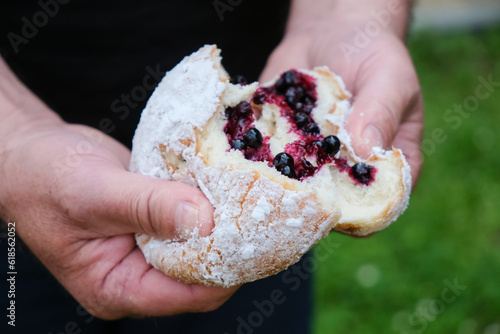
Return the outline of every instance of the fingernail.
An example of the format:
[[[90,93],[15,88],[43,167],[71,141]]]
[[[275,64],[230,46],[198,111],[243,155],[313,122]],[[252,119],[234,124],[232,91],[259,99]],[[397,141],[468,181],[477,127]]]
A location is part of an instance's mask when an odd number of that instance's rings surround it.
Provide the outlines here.
[[[384,147],[384,144],[383,137],[382,133],[378,127],[372,124],[369,124],[365,129],[362,136],[365,140],[365,142],[368,146],[373,147]]]
[[[187,202],[182,202],[176,207],[175,218],[175,229],[176,235],[182,238],[189,238],[193,236],[196,232],[198,227],[199,219],[199,207],[191,203]]]

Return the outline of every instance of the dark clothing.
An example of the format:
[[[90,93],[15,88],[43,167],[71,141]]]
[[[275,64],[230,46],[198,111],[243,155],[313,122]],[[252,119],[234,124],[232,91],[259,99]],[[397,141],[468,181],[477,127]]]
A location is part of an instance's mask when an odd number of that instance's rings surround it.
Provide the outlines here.
[[[311,282],[309,271],[305,270],[302,261],[280,274],[261,280],[243,285],[222,307],[213,312],[141,319],[123,319],[115,321],[103,321],[90,315],[75,301],[26,248],[21,247],[16,253],[16,327],[2,333],[31,334],[35,333],[46,334],[72,333],[89,334],[138,334],[142,333],[183,334],[199,333],[208,334],[304,334],[309,332],[311,304]],[[1,309],[6,310],[6,295],[0,298]],[[0,328],[7,328],[5,317],[1,323]],[[8,267],[2,262],[3,269]],[[6,287],[1,290],[7,292]]]
[[[152,72],[166,72],[186,56],[206,44],[216,43],[223,50],[224,64],[229,73],[247,75],[249,80],[256,80],[270,52],[280,41],[288,8],[287,1],[237,0],[204,1],[200,0],[57,0],[40,0],[52,4],[54,14],[52,18],[35,0],[2,0],[0,6],[0,50],[4,58],[22,81],[68,122],[88,124],[101,129],[130,146],[132,136],[143,108],[159,76],[145,83],[144,79]],[[214,4],[220,3],[230,6],[216,10]],[[47,23],[42,25],[45,16]],[[58,2],[69,2],[63,5]]]
[[[229,73],[245,75],[249,80],[256,80],[266,61],[268,55],[281,39],[288,10],[287,1],[241,0],[202,1],[198,0],[40,0],[2,0],[0,6],[0,52],[14,72],[25,84],[68,122],[86,124],[100,129],[129,146],[142,109],[164,72],[170,69],[184,57],[205,44],[215,43],[223,50],[224,64]],[[26,247],[21,246],[17,252],[16,306],[17,310],[15,333],[228,333],[308,333],[311,306],[310,293],[310,279],[297,278],[290,272],[245,285],[219,310],[202,314],[185,314],[172,317],[110,321],[98,320],[86,313],[33,256]],[[2,267],[6,268],[6,256],[1,256]],[[0,298],[3,310],[6,298]]]

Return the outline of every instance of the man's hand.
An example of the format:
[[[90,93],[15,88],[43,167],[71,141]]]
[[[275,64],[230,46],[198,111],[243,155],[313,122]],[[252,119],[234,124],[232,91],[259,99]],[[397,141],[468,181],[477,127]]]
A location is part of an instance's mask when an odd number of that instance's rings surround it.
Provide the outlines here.
[[[414,185],[416,184],[422,163],[421,148],[421,135],[423,128],[423,104],[418,81],[412,62],[403,41],[405,33],[408,10],[408,0],[377,0],[368,2],[356,0],[328,1],[324,0],[294,0],[292,7],[291,16],[284,39],[270,57],[262,76],[262,80],[268,80],[281,72],[294,68],[309,68],[326,65],[334,72],[343,78],[349,91],[353,94],[353,111],[348,119],[347,128],[351,135],[354,148],[358,155],[366,157],[374,146],[389,148],[393,146],[402,149],[411,167]],[[362,45],[356,43],[356,36],[378,25],[378,29],[364,40]],[[376,18],[384,13],[383,20]]]
[[[149,315],[156,316],[187,312],[207,311],[217,308],[235,292],[236,288],[227,289],[183,284],[172,279],[148,265],[136,244],[133,233],[140,232],[163,238],[186,237],[195,227],[199,227],[201,235],[209,235],[213,225],[213,208],[200,191],[183,184],[154,179],[127,171],[130,153],[124,146],[99,131],[84,126],[66,125],[15,79],[0,60],[0,71],[3,75],[0,81],[0,98],[4,99],[0,112],[4,121],[0,125],[0,177],[2,184],[0,188],[0,218],[15,221],[18,234],[31,250],[74,297],[90,312],[101,318],[114,319],[128,315],[139,316]]]

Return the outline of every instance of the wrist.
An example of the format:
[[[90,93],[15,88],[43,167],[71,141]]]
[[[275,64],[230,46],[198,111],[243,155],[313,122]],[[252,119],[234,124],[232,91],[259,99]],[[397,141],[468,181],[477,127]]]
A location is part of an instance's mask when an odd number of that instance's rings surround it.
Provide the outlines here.
[[[406,35],[407,27],[412,1],[404,0],[373,0],[369,2],[358,0],[341,0],[337,1],[315,0],[314,4],[309,0],[295,0],[292,5],[290,17],[287,27],[287,34],[297,35],[302,34],[312,36],[336,34],[334,35],[348,36],[354,34],[356,30],[367,30],[377,34],[381,32],[396,35],[399,39],[404,39]]]
[[[6,142],[17,136],[29,133],[33,134],[38,129],[59,125],[63,123],[61,119],[56,113],[52,111],[37,97],[23,85],[11,71],[0,57],[0,120],[0,152],[4,151]]]

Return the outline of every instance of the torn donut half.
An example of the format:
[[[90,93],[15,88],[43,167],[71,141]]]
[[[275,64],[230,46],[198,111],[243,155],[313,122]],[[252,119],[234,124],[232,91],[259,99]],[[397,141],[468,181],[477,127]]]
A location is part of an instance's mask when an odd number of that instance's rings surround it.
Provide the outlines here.
[[[184,59],[166,74],[147,103],[134,137],[130,170],[153,177],[186,183],[200,189],[214,206],[214,228],[209,236],[201,237],[196,232],[186,240],[164,240],[138,233],[135,238],[148,263],[171,277],[189,283],[222,286],[231,286],[260,279],[278,273],[299,260],[314,244],[334,230],[344,233],[361,236],[381,230],[397,219],[407,207],[411,188],[410,168],[400,150],[375,148],[368,160],[356,156],[344,124],[350,111],[350,94],[346,89],[341,78],[335,75],[326,67],[318,67],[311,70],[291,69],[267,83],[233,84],[221,64],[220,50],[214,45],[207,45]]]

